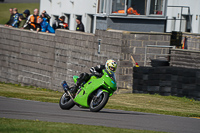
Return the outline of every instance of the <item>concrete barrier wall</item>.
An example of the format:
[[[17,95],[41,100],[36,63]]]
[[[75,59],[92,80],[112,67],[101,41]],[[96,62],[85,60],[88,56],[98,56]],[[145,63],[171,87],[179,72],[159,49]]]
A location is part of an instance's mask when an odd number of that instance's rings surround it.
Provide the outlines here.
[[[159,45],[169,46],[170,44],[170,37],[171,35],[167,33],[154,33],[136,32],[124,32],[122,38],[122,46],[121,53],[120,70],[119,75],[120,73],[120,86],[124,87],[125,88],[130,88],[131,90],[133,82],[132,81],[133,77],[132,73],[133,73],[132,67],[134,66],[131,57],[131,54],[135,60],[139,65],[140,66],[144,66],[145,50],[145,46],[150,45],[156,45],[161,46]],[[150,48],[150,46],[147,50],[147,52],[153,53],[156,54],[164,54],[168,53],[168,49],[160,48]],[[152,59],[156,59],[160,57],[156,55],[151,55],[146,57],[148,57],[148,60]]]
[[[11,28],[0,26],[0,81],[5,82],[20,83],[28,85],[31,85],[48,88],[56,90],[62,90],[60,84],[64,79],[71,85],[73,84],[72,77],[74,75],[78,75],[82,72],[89,72],[89,70],[92,66],[96,66],[98,64],[104,64],[106,60],[111,58],[118,61],[120,65],[121,43],[117,41],[120,33],[111,32],[106,34],[99,34],[97,30],[97,35],[65,30],[56,30],[56,34],[39,33],[25,30]],[[100,54],[97,53],[98,45],[98,39],[102,39],[101,52]],[[117,80],[119,75],[117,74]]]
[[[177,49],[172,49],[171,52],[171,57],[170,64],[171,66],[180,67],[189,68],[200,69],[200,51],[189,50]]]
[[[133,64],[130,57],[132,54],[141,67],[144,63],[144,49],[145,45],[169,45],[170,38],[170,34],[150,33],[127,32],[123,31],[117,31],[111,30],[107,31],[97,30],[95,34],[85,33],[66,30],[56,30],[56,34],[40,33],[31,31],[0,26],[0,81],[7,82],[27,84],[61,91],[60,83],[65,79],[71,85],[73,84],[72,77],[74,75],[78,75],[82,72],[89,72],[90,67],[95,66],[98,64],[104,64],[106,60],[111,58],[118,61],[118,69],[116,73],[119,88],[127,88],[131,89],[133,80],[132,71]],[[98,46],[98,40],[101,39],[101,53],[97,54]],[[155,49],[155,52],[161,53],[164,51]]]
[[[55,41],[55,35],[49,34],[50,35],[45,34],[28,31],[18,30],[20,29],[5,28],[1,27],[0,30],[0,52],[1,62],[0,77],[0,81],[10,82],[15,83],[21,83],[25,84],[38,86],[42,87],[51,88],[53,75],[52,74],[55,57],[54,55]]]
[[[133,83],[133,93],[147,93],[154,94],[156,93],[165,96],[173,95],[176,96],[184,97],[184,96],[198,100],[200,100],[200,71],[199,69],[195,69],[178,67],[134,67],[133,70],[133,78],[134,76]]]

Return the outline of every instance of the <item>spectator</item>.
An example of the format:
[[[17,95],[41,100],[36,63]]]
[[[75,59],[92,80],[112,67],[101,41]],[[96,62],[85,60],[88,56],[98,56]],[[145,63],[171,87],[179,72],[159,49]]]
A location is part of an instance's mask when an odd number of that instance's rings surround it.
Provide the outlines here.
[[[26,19],[27,20],[30,15],[30,11],[27,9],[22,13],[25,15]]]
[[[28,26],[26,25],[30,25],[30,30],[35,30],[36,32],[36,29],[40,29],[40,24],[38,23],[39,15],[39,10],[38,9],[34,9],[34,14],[29,16],[26,22],[23,27],[24,28]]]
[[[48,20],[46,20],[49,24],[51,17],[49,16],[50,15],[46,13],[46,10],[43,10],[42,14],[44,14],[44,17]]]
[[[19,20],[19,16],[23,14],[19,14],[17,8],[14,8],[13,10],[14,16],[12,17],[14,17],[12,25],[12,27],[18,28],[19,26],[20,21]]]
[[[54,30],[59,28],[62,29],[69,29],[68,26],[68,24],[64,22],[65,20],[65,16],[61,16],[59,19],[55,20],[54,24],[53,25]]]
[[[19,15],[19,20],[20,22],[24,20],[24,16],[23,15]]]
[[[30,24],[28,24],[26,23],[28,19],[28,18],[30,15],[30,11],[27,9],[22,13],[26,16],[22,18],[23,17],[20,17],[20,21],[23,21],[22,28],[25,29],[30,29]]]
[[[11,26],[14,20],[14,17],[13,8],[11,8],[9,9],[10,13],[10,17],[9,21],[4,25],[6,26]]]
[[[77,25],[76,30],[77,31],[85,32],[83,22],[82,24],[81,17],[79,15],[76,20]]]
[[[41,27],[41,31],[44,32],[51,33],[55,33],[55,30],[51,27],[47,21],[47,18],[46,18],[44,13],[43,12],[39,19],[39,22]],[[39,29],[36,30],[39,31]]]

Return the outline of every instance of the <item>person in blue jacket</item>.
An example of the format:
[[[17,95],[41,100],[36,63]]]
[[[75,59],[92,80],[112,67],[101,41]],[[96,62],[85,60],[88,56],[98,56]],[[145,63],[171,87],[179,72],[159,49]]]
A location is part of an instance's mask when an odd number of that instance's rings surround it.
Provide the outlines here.
[[[47,21],[47,19],[44,15],[43,12],[39,19],[39,21],[41,28],[41,32],[54,33],[55,33],[55,30],[51,27]]]
[[[14,16],[13,20],[12,27],[18,28],[20,23],[19,19],[19,15],[20,16],[23,14],[19,14],[17,8],[14,8],[13,11],[14,15],[13,18]]]

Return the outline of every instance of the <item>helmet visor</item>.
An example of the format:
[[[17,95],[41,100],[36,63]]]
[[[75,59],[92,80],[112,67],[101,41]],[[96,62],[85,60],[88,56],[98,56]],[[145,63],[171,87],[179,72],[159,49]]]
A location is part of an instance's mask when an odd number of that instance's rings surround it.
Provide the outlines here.
[[[110,70],[114,72],[115,72],[115,68],[113,67],[109,67]]]

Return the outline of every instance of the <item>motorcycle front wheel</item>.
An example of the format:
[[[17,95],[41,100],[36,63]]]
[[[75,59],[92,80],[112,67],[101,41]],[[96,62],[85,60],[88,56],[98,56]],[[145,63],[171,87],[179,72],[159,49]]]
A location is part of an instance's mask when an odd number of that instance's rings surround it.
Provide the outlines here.
[[[64,110],[68,110],[72,108],[75,104],[71,98],[67,93],[64,93],[60,99],[59,104],[60,108]]]
[[[100,96],[96,97],[96,95],[93,97],[90,103],[90,111],[95,112],[97,112],[101,110],[106,104],[109,98],[109,94],[107,92],[103,92]]]

